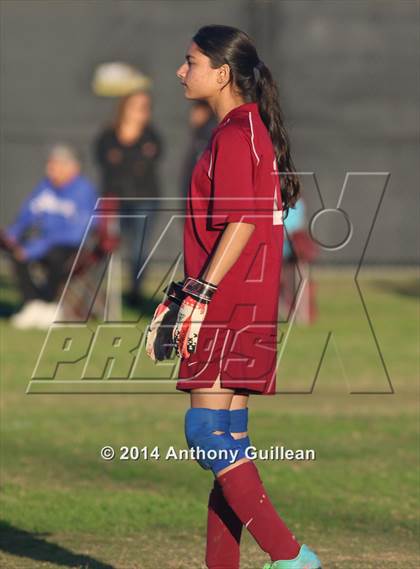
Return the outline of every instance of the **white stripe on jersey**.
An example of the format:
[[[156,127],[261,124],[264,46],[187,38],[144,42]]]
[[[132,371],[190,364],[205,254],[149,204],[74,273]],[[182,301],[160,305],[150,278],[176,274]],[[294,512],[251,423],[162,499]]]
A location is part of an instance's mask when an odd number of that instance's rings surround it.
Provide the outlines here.
[[[251,141],[254,154],[257,160],[257,163],[258,165],[260,160],[255,148],[254,141],[254,133],[252,119],[251,112],[248,113],[248,114],[251,132]]]
[[[208,171],[208,176],[211,180],[212,179],[211,176],[212,160],[212,155],[210,151],[210,163]]]

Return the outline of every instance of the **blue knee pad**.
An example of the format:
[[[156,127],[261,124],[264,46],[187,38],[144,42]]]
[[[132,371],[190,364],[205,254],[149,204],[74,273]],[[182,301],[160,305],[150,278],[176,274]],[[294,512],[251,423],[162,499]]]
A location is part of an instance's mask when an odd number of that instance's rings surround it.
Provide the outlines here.
[[[230,413],[230,432],[233,433],[248,432],[248,408],[241,408],[243,409],[231,410]],[[236,441],[241,444],[241,446],[244,450],[251,445],[250,441],[249,436],[244,437]]]
[[[245,457],[245,450],[238,440],[235,440],[230,433],[230,410],[216,410],[205,408],[191,408],[186,412],[185,419],[185,436],[190,449],[194,448],[196,453],[196,459],[202,468],[207,469],[211,469],[215,475],[224,468]],[[223,431],[223,434],[213,434],[213,431]]]

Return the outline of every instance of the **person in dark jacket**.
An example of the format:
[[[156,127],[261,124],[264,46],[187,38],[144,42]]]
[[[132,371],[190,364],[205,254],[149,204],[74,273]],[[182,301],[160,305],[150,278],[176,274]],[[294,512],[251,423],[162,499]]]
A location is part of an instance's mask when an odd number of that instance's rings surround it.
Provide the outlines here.
[[[213,130],[217,125],[217,121],[212,110],[206,101],[197,100],[192,102],[189,111],[190,141],[186,155],[184,159],[181,177],[181,194],[183,198],[187,195],[192,172],[197,161],[209,142]]]
[[[145,273],[143,266],[151,232],[154,224],[158,207],[156,198],[160,198],[160,188],[158,172],[159,161],[162,155],[162,139],[151,123],[152,103],[150,94],[144,90],[125,96],[120,100],[114,122],[102,131],[95,142],[95,157],[102,173],[102,194],[106,197],[118,198],[120,202],[120,225],[123,238],[128,246],[130,263],[130,281],[129,302],[135,305],[138,301],[138,291]]]

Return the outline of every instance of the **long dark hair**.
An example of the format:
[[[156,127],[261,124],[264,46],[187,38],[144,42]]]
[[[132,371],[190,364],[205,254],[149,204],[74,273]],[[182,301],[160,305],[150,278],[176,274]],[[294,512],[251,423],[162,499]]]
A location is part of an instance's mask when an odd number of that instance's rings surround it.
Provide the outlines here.
[[[245,32],[233,27],[222,25],[208,25],[199,29],[192,39],[197,45],[202,53],[209,57],[212,68],[217,68],[225,64],[229,65],[231,73],[230,80],[235,86],[246,102],[257,102],[260,115],[270,135],[274,149],[281,180],[282,205],[286,216],[289,208],[294,206],[299,197],[300,191],[300,182],[290,155],[290,142],[284,124],[283,116],[280,105],[277,86],[268,67],[259,58],[255,46],[252,40]]]
[[[118,101],[113,122],[110,124],[115,131],[119,130],[123,121],[126,110],[127,105],[132,97],[139,95],[139,94],[147,96],[150,100],[152,102],[150,93],[146,90],[138,90],[121,97]]]

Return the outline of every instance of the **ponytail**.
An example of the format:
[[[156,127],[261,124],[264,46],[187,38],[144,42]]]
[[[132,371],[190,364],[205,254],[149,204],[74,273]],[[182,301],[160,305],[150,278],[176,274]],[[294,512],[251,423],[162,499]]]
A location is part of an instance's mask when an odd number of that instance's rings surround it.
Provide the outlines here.
[[[257,102],[260,115],[270,135],[274,148],[280,180],[283,211],[287,217],[289,207],[294,207],[300,193],[300,182],[293,163],[290,152],[290,143],[280,107],[278,89],[269,69],[259,58],[255,47],[251,39],[245,32],[233,27],[221,25],[210,25],[200,28],[192,39],[209,59],[213,68],[217,68],[227,63],[231,71],[231,80],[247,102]]]
[[[260,60],[253,68],[256,98],[260,115],[270,135],[273,145],[280,175],[280,181],[283,209],[287,218],[288,208],[295,206],[300,194],[300,182],[293,163],[290,152],[290,143],[288,135],[284,125],[284,120],[280,105],[277,86],[268,67]]]

